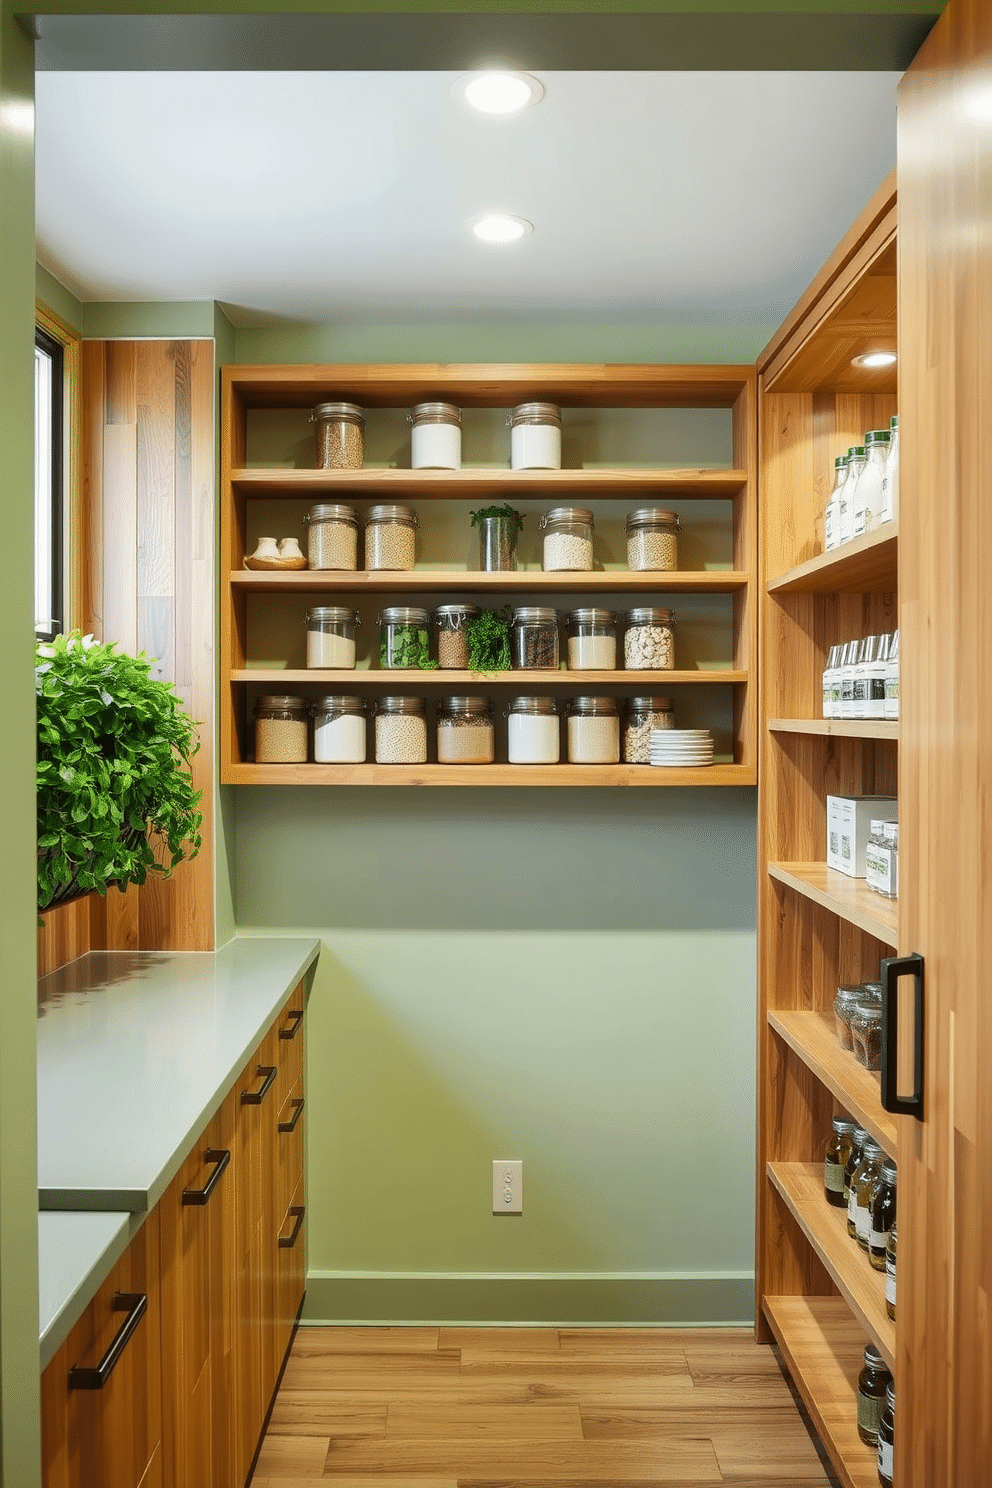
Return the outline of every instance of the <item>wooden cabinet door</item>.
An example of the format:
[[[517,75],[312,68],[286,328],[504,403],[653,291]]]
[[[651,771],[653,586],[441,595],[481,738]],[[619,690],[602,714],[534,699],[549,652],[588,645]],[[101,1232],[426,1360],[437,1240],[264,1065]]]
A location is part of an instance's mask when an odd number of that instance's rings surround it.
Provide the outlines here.
[[[992,442],[988,430],[992,376],[989,308],[992,298],[990,75],[992,71],[992,9],[986,0],[951,0],[899,87],[899,176],[901,496],[900,533],[901,716],[900,729],[900,950],[925,957],[924,1121],[900,1117],[895,1481],[903,1488],[968,1488],[988,1482],[992,1455],[992,1136],[992,1007],[984,958],[992,941],[992,689],[989,682],[992,653]]]
[[[41,1377],[41,1396],[43,1447],[43,1484],[48,1488],[160,1488],[161,1452],[160,1324],[158,1214],[153,1211]],[[123,1299],[144,1296],[146,1306],[101,1388],[76,1388],[69,1371],[99,1365],[137,1307],[127,1309]]]

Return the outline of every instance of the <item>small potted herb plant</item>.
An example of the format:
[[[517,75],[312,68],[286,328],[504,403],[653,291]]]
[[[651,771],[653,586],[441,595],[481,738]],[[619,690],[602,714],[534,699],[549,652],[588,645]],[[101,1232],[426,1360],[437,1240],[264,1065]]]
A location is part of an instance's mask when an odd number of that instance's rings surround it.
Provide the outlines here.
[[[189,763],[198,748],[194,722],[183,713],[172,685],[152,678],[147,658],[129,656],[77,632],[36,648],[37,749],[38,905],[40,911],[93,889],[105,896],[108,885],[144,884],[149,874],[167,876],[181,860],[195,855],[201,844],[201,792],[194,791]]]
[[[485,571],[515,571],[517,566],[516,553],[517,538],[524,521],[524,516],[508,504],[490,506],[471,512],[472,525],[479,527],[480,557],[480,570]]]

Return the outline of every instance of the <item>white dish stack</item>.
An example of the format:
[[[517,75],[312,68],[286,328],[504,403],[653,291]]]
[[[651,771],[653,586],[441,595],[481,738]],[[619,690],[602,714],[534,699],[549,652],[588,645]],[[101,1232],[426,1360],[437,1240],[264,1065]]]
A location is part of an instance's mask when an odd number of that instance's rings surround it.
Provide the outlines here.
[[[711,732],[705,729],[671,730],[653,729],[650,735],[650,765],[655,766],[693,768],[711,765],[713,761],[713,738]]]

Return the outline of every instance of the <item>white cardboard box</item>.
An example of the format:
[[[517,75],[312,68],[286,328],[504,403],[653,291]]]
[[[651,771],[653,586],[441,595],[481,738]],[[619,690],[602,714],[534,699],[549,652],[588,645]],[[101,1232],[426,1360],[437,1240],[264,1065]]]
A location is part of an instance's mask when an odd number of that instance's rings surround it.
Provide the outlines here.
[[[864,878],[866,874],[865,856],[872,820],[898,821],[898,803],[895,797],[877,795],[850,797],[828,795],[826,803],[827,829],[827,866],[852,877]]]

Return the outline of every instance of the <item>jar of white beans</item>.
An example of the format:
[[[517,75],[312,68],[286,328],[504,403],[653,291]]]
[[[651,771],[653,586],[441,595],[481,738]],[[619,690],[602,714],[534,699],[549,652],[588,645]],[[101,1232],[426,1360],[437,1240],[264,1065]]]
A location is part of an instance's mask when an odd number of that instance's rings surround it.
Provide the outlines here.
[[[670,571],[678,568],[678,537],[681,522],[675,512],[653,507],[637,509],[628,514],[626,521],[627,567],[633,571]]]
[[[543,567],[545,571],[587,571],[593,569],[593,514],[590,510],[574,507],[558,507],[542,515],[538,526],[543,532]]]
[[[571,698],[566,705],[568,761],[572,763],[585,764],[617,764],[620,759],[620,722],[617,702],[614,698],[597,696]]]
[[[624,664],[627,670],[672,670],[675,666],[674,642],[675,612],[669,609],[643,607],[630,610],[628,614],[624,640]]]
[[[425,763],[427,758],[427,735],[426,704],[424,698],[403,696],[384,696],[379,699],[375,712],[375,758],[377,763],[405,765]]]

